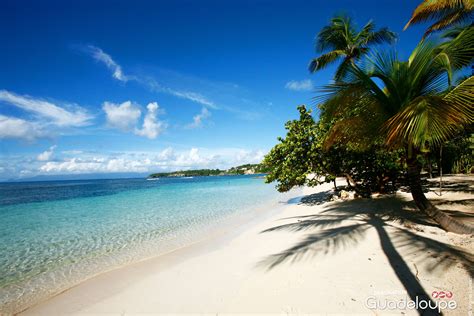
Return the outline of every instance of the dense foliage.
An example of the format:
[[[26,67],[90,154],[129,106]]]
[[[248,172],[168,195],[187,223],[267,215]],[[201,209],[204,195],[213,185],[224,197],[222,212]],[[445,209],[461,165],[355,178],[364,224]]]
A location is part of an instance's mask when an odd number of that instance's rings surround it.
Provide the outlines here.
[[[287,122],[285,126],[287,133],[285,138],[278,138],[279,142],[265,157],[263,164],[269,169],[269,173],[266,178],[267,183],[277,181],[276,187],[281,193],[290,190],[293,186],[304,185],[313,186],[325,181],[330,181],[334,178],[324,171],[328,163],[322,155],[321,144],[317,141],[320,139],[316,123],[311,115],[311,111],[308,111],[305,106],[299,106],[300,119]],[[321,179],[323,175],[328,175],[328,177]]]
[[[349,146],[334,146],[328,149],[324,149],[324,131],[321,124],[317,124],[313,118],[310,111],[304,106],[299,106],[300,118],[286,123],[287,134],[285,138],[279,138],[279,142],[267,155],[263,163],[270,171],[266,178],[267,183],[275,181],[278,190],[282,192],[289,191],[292,187],[303,185],[314,186],[324,182],[331,182],[338,176],[345,176],[349,186],[361,195],[366,195],[372,192],[383,192],[390,191],[397,187],[402,166],[399,151],[387,151],[383,145],[375,143],[363,149],[353,148]]]

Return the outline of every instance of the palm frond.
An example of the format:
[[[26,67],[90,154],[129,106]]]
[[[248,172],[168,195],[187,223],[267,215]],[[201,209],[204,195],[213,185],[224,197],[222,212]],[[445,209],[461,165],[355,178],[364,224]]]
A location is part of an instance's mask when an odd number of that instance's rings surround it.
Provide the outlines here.
[[[349,144],[356,148],[361,148],[369,144],[379,136],[380,127],[387,118],[385,106],[380,103],[366,87],[365,82],[345,83],[337,80],[334,84],[328,85],[321,90],[327,93],[317,99],[324,102],[320,104],[321,112],[321,116],[323,119],[331,117],[333,121],[331,129],[327,133],[324,138],[324,147],[326,150],[337,143]]]
[[[474,55],[474,27],[470,26],[461,31],[455,38],[450,41],[443,43],[439,46],[439,54],[444,54],[448,55],[451,62],[451,67],[454,69],[460,69],[473,63]]]
[[[355,42],[364,43],[366,38],[372,33],[374,32],[375,26],[374,22],[371,20],[366,23],[366,24],[355,37]]]
[[[326,85],[318,90],[322,93],[314,98],[316,103],[323,103],[325,111],[329,111],[330,115],[337,115],[337,113],[342,113],[347,111],[352,104],[357,104],[359,100],[363,99],[370,94],[362,83],[354,81],[352,82],[336,81],[327,85]]]
[[[450,55],[444,52],[440,52],[436,57],[436,61],[438,64],[440,66],[446,70],[448,82],[447,82],[449,86],[451,85],[452,81],[453,74],[453,70],[452,66],[453,62]]]
[[[431,96],[419,97],[415,99],[401,111],[388,120],[384,127],[387,132],[387,144],[392,146],[406,143],[410,143],[421,148],[427,144],[434,145],[438,145],[445,141],[454,134],[465,124],[472,123],[474,118],[474,79],[472,76],[447,94],[444,98],[440,96]]]
[[[321,29],[316,38],[316,46],[315,44],[316,51],[321,52],[328,50],[332,50],[343,49],[346,45],[346,40],[344,34],[346,28],[343,24],[342,20],[334,18],[331,22],[331,24],[326,26]],[[347,22],[350,23],[350,21]]]
[[[376,95],[378,99],[385,107],[390,115],[399,110],[399,104],[404,101],[403,89],[399,89],[400,86],[406,86],[405,88],[409,89],[409,84],[406,79],[406,64],[398,61],[397,54],[393,51],[378,51],[368,58],[371,69],[362,68],[362,73],[358,76],[362,77],[366,74],[365,79],[369,85],[367,86],[374,91],[375,87],[372,78],[376,78],[383,82],[384,88],[383,90],[379,89]]]
[[[473,25],[460,25],[458,26],[454,26],[443,32],[440,37],[443,39],[446,39],[451,40],[455,38],[460,35],[460,33],[464,31],[464,30]]]
[[[471,14],[474,7],[474,0],[424,0],[414,11],[411,18],[405,26],[404,29],[405,31],[410,25],[432,20],[436,21],[434,25],[432,25],[425,35],[425,36],[429,34],[433,31],[438,30],[463,20],[465,16]]]
[[[334,78],[335,81],[339,81],[344,78],[346,74],[347,74],[350,67],[352,67],[352,62],[350,58],[346,57],[340,65],[336,71]]]
[[[453,64],[453,55],[446,51],[445,54],[436,54],[437,51],[440,51],[439,47],[435,41],[421,41],[414,50],[410,56],[408,62],[408,67],[409,75],[405,78],[410,86],[407,89],[408,92],[406,102],[410,101],[417,97],[427,95],[433,95],[438,94],[447,89],[451,80],[454,69]]]
[[[472,16],[471,12],[459,11],[454,11],[445,15],[436,22],[430,26],[428,28],[425,32],[423,36],[423,38],[425,38],[430,34],[436,31],[438,31],[446,29],[451,26],[456,24],[460,24],[470,20],[471,15]]]
[[[372,78],[375,74],[372,72],[367,72],[366,69],[362,68],[359,66],[354,65],[354,66],[348,69],[348,73],[353,77],[353,82],[363,85],[368,93],[377,100],[378,104],[383,108],[386,113],[390,113],[394,111],[392,103],[387,94],[385,90],[378,86],[376,82]]]
[[[310,72],[313,73],[324,68],[333,63],[337,61],[340,57],[344,56],[344,51],[340,50],[336,50],[329,52],[311,60],[311,61],[308,67]]]
[[[446,11],[459,10],[464,8],[468,9],[472,9],[472,0],[424,0],[414,11],[411,18],[405,26],[404,29],[405,30],[411,25],[439,18],[446,14]]]
[[[387,28],[386,27],[374,32],[370,33],[366,38],[364,42],[364,45],[378,44],[386,44],[384,43],[392,44],[396,41],[397,37],[396,33],[391,31]]]
[[[386,141],[387,145],[394,147],[409,143],[422,148],[427,143],[439,143],[451,133],[454,126],[451,124],[445,124],[442,108],[446,108],[443,103],[441,97],[435,97],[432,99],[420,97],[409,105],[402,111],[391,118],[384,126],[387,132],[387,137]],[[444,127],[449,127],[448,133]]]
[[[447,94],[443,99],[450,104],[454,116],[458,116],[457,120],[458,119],[461,124],[472,124],[474,121],[474,76],[471,76],[463,81],[456,87]]]
[[[315,46],[317,52],[329,52],[312,60],[309,65],[310,72],[314,72],[325,67],[326,65],[336,61],[338,57],[344,56],[345,58],[338,69],[334,80],[341,80],[345,75],[350,65],[358,61],[363,56],[369,52],[370,46],[383,43],[392,43],[397,36],[386,28],[375,31],[375,25],[371,20],[359,31],[357,31],[350,17],[344,16],[336,16],[331,19],[331,22],[320,31],[317,36]]]

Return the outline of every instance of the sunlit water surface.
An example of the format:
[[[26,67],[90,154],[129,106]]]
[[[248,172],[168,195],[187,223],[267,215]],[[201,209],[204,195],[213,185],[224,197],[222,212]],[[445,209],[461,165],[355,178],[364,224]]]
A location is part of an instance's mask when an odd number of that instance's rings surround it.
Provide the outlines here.
[[[98,273],[129,263],[175,249],[205,237],[205,232],[244,212],[255,212],[283,200],[271,185],[265,184],[261,177],[251,176],[221,176],[219,177],[165,178],[154,181],[136,179],[61,181],[0,184],[0,311],[6,312],[17,311],[48,297]]]

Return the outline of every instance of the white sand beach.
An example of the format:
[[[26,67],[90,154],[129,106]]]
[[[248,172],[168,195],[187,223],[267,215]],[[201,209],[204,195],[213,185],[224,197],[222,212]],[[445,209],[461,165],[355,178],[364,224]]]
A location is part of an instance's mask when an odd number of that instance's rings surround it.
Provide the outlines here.
[[[412,209],[410,194],[405,193],[389,196],[375,197],[371,200],[361,199],[325,202],[326,194],[332,190],[332,183],[312,188],[304,188],[304,195],[313,195],[300,202],[290,203],[277,210],[266,210],[267,214],[218,236],[158,257],[127,266],[95,277],[23,312],[22,315],[78,315],[160,313],[172,314],[185,313],[225,314],[230,313],[315,314],[319,313],[384,314],[389,310],[371,310],[366,306],[368,299],[403,299],[421,289],[431,296],[433,291],[451,291],[458,307],[454,310],[444,310],[444,314],[465,315],[472,309],[472,278],[465,268],[472,262],[473,238],[447,233],[436,227],[393,220],[399,217],[399,208]],[[446,192],[440,197],[433,193],[428,194],[429,198],[438,200],[440,208],[467,212],[470,207],[468,203],[453,203],[452,201],[472,199],[472,194],[460,191]],[[418,314],[413,310],[394,310],[393,313]],[[274,227],[291,223],[280,230],[263,232]],[[448,205],[442,205],[444,198],[451,201]],[[333,229],[323,233],[323,229]]]

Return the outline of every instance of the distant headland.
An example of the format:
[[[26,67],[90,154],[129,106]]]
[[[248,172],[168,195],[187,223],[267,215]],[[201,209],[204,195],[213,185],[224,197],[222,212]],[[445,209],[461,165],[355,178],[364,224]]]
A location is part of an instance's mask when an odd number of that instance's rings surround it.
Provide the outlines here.
[[[225,170],[217,169],[208,169],[186,170],[176,171],[172,172],[154,173],[148,176],[148,178],[175,177],[180,177],[203,176],[211,176],[234,175],[260,174],[268,173],[268,170],[261,164],[245,164]]]

